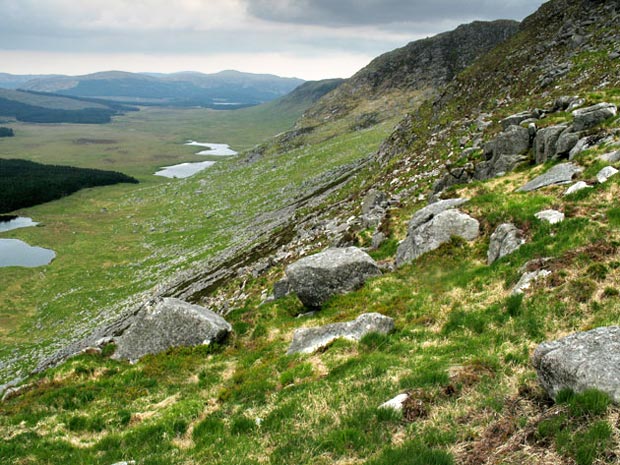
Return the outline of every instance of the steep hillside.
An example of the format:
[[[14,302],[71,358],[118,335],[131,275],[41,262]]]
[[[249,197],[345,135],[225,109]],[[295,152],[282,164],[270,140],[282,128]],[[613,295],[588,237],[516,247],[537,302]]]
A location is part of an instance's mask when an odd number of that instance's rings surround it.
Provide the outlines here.
[[[423,465],[480,464],[617,464],[620,445],[617,362],[618,341],[592,361],[580,358],[593,347],[576,343],[574,358],[583,386],[546,392],[530,358],[540,343],[580,331],[615,325],[620,321],[620,212],[615,201],[620,192],[620,137],[618,63],[620,7],[616,1],[552,0],[524,22],[517,35],[476,62],[404,119],[376,151],[387,129],[386,122],[356,131],[339,120],[292,139],[281,136],[257,156],[222,165],[208,176],[142,191],[116,205],[133,224],[112,225],[127,238],[148,232],[147,257],[131,249],[131,240],[109,254],[106,278],[115,282],[114,294],[145,289],[122,308],[100,307],[101,295],[83,287],[91,275],[83,271],[81,287],[55,291],[21,335],[22,367],[51,352],[41,339],[83,334],[83,342],[61,349],[50,370],[46,364],[0,404],[0,453],[10,463],[150,463]],[[162,297],[175,297],[210,308],[226,318],[233,329],[227,340],[191,348],[173,348],[132,363],[115,359],[115,351],[160,306]],[[375,260],[372,277],[316,305],[301,304],[309,287],[286,268],[330,245],[363,247]],[[350,322],[371,311],[392,318],[395,330],[320,343],[318,350],[295,354],[290,342],[341,332],[342,325],[316,330],[323,325]],[[321,283],[319,291],[342,285],[353,266],[340,262],[336,282]],[[557,183],[531,190],[533,180],[559,172],[570,173]],[[446,168],[470,175],[448,185],[436,184],[446,173]],[[112,262],[119,252],[141,260],[133,267]],[[6,373],[16,354],[5,348],[1,368]],[[159,198],[158,216],[149,218],[149,196]],[[308,272],[324,280],[334,262]],[[401,410],[378,407],[399,394]],[[226,249],[222,255],[208,255],[206,247]],[[561,134],[571,153],[558,147]],[[92,331],[94,314],[102,324]],[[491,164],[495,172],[478,170]]]
[[[191,72],[168,75],[153,75],[130,73],[118,71],[110,71],[81,76],[67,76],[34,80],[21,85],[20,89],[42,92],[47,92],[78,97],[94,97],[147,105],[203,106],[218,108],[236,108],[258,104],[278,98],[288,93],[304,81],[298,79],[284,78],[271,75],[259,75],[229,71],[209,75]]]
[[[384,104],[387,108],[379,108],[379,113],[389,111],[390,107],[396,106],[405,93],[405,101],[417,94],[427,97],[482,55],[516,33],[520,24],[514,21],[505,21],[483,22],[478,21],[430,38],[413,42],[401,48],[378,57],[348,80],[334,92],[324,99],[307,113],[306,119],[310,121],[339,118],[352,112],[358,107],[380,99],[387,100]]]

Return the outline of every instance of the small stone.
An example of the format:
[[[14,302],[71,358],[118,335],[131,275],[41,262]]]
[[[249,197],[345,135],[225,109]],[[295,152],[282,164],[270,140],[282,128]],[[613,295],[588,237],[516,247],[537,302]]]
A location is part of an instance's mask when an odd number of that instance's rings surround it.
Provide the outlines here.
[[[530,272],[526,272],[522,275],[520,279],[513,289],[511,294],[522,294],[530,288],[531,284],[539,279],[544,278],[551,274],[551,272],[547,270],[538,270]]]
[[[398,412],[402,412],[404,403],[406,402],[409,397],[409,394],[403,393],[384,403],[379,406],[379,409],[391,409]]]
[[[610,178],[615,175],[619,172],[618,170],[611,166],[608,166],[599,171],[599,172],[596,177],[597,177],[597,181],[602,184],[603,183],[604,183]]]
[[[525,242],[522,232],[514,224],[506,223],[497,227],[497,228],[491,236],[487,258],[489,265],[503,257],[512,253],[522,246]]]
[[[565,217],[564,213],[554,210],[544,210],[534,215],[541,221],[545,221],[551,224],[556,224],[560,223],[564,221]]]
[[[586,183],[583,181],[579,181],[571,186],[564,194],[564,196],[570,195],[584,189],[590,188],[593,186],[590,186]]]
[[[609,163],[616,163],[620,161],[620,150],[618,150],[618,151],[606,153],[599,156],[598,160]]]

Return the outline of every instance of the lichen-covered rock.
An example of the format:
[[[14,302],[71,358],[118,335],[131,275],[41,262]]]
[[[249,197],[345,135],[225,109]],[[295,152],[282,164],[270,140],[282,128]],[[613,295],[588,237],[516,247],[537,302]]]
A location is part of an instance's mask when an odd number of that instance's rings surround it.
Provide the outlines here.
[[[164,351],[172,347],[201,345],[222,341],[232,330],[231,325],[219,315],[201,306],[193,305],[181,300],[173,298],[164,298],[153,305],[146,305],[136,319],[123,334],[113,339],[117,346],[113,358],[134,361],[148,354],[156,354]]]
[[[435,216],[429,221],[424,223],[416,228],[410,228],[408,236],[401,243],[398,248],[396,258],[396,265],[401,266],[414,260],[422,255],[438,248],[442,245],[449,242],[453,236],[460,237],[469,241],[476,239],[479,235],[479,222],[475,219],[459,211],[450,209],[442,212]]]
[[[556,143],[554,158],[568,158],[572,149],[577,145],[580,139],[578,134],[574,133],[568,129],[561,133]]]
[[[521,277],[517,284],[513,287],[512,294],[522,294],[530,288],[531,284],[540,279],[548,276],[552,273],[547,270],[542,269],[529,272],[525,272]]]
[[[360,288],[370,278],[382,274],[374,260],[366,253],[355,247],[347,248],[331,248],[317,254],[303,258],[287,267],[285,272],[292,289],[306,307],[313,309],[321,307],[332,296],[349,292]]]
[[[570,389],[576,392],[581,392],[588,389],[596,389],[608,394],[616,403],[620,402],[620,327],[614,326],[598,328],[590,331],[574,334],[556,341],[546,342],[538,346],[533,356],[533,364],[537,371],[539,380],[550,396],[555,397],[562,389]]]
[[[610,178],[614,176],[618,173],[618,170],[611,166],[607,166],[599,171],[596,176],[599,183],[604,183]]]
[[[377,313],[370,313],[361,315],[355,320],[350,322],[329,324],[321,327],[299,329],[295,331],[293,340],[286,354],[304,353],[309,354],[339,338],[343,338],[351,340],[358,341],[367,334],[373,333],[388,334],[394,330],[394,321],[393,319]]]
[[[493,234],[491,235],[487,258],[488,264],[491,264],[503,257],[514,252],[515,251],[524,244],[523,233],[515,225],[508,223],[504,223],[497,227]]]
[[[545,221],[551,224],[556,224],[560,223],[564,221],[565,217],[564,213],[554,210],[545,210],[535,214],[536,218],[542,221]]]
[[[569,160],[572,160],[582,152],[586,149],[588,148],[588,138],[581,138],[571,150],[570,149],[569,156]]]
[[[441,200],[437,202],[429,204],[416,212],[408,224],[408,232],[411,233],[421,226],[429,221],[439,214],[445,211],[458,208],[470,200],[466,198],[455,198],[453,199]]]
[[[503,129],[505,130],[514,125],[518,126],[523,122],[527,120],[534,119],[538,119],[541,114],[540,110],[534,110],[532,111],[526,111],[511,115],[507,117],[500,121]]]
[[[600,104],[576,110],[572,113],[574,118],[573,126],[575,131],[577,132],[592,128],[602,123],[608,119],[617,115],[617,109],[616,105],[609,103],[598,103]]]
[[[547,161],[555,158],[557,149],[557,143],[562,133],[566,131],[567,125],[558,125],[556,126],[551,126],[546,128],[540,129],[537,133],[535,141],[536,163],[541,164]]]
[[[565,184],[570,183],[575,175],[582,172],[582,168],[572,163],[563,163],[553,167],[548,171],[532,180],[522,187],[518,189],[518,192],[530,192],[550,185]]]

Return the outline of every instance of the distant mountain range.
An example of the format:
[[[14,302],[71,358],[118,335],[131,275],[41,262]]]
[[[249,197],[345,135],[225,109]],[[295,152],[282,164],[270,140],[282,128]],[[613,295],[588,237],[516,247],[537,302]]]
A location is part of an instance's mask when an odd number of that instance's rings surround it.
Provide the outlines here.
[[[287,94],[305,81],[294,78],[284,78],[273,75],[243,73],[236,71],[224,71],[213,74],[206,74],[195,72],[185,72],[170,74],[142,73],[131,73],[119,71],[108,71],[80,76],[20,76],[0,73],[0,88],[50,93],[71,97],[86,97],[131,104],[163,106],[198,106],[216,108],[236,108],[255,105],[276,99]]]

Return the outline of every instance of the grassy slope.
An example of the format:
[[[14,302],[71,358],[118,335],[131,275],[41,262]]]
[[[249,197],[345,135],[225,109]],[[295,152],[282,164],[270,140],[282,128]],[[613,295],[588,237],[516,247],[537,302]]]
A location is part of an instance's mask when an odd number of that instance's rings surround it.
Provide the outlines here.
[[[79,110],[87,108],[99,108],[104,109],[108,107],[98,103],[82,101],[68,97],[35,94],[14,90],[4,89],[0,89],[0,98],[4,98],[10,100],[38,107],[62,110]]]

